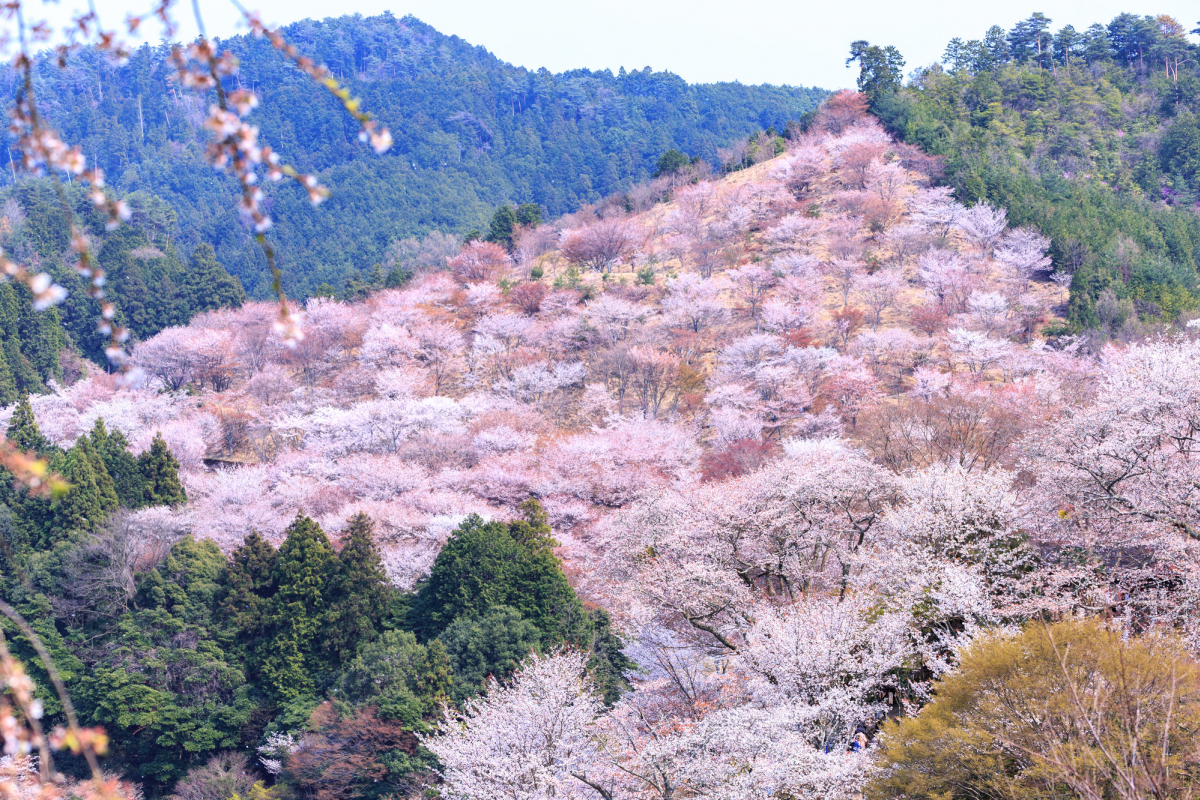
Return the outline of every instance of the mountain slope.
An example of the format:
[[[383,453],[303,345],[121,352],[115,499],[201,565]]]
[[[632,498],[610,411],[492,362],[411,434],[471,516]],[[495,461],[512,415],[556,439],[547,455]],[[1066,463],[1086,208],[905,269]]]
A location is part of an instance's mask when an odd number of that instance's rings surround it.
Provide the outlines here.
[[[324,206],[313,210],[296,187],[282,186],[271,190],[277,224],[274,234],[294,293],[306,293],[321,282],[336,284],[379,261],[392,238],[435,229],[460,231],[482,227],[496,205],[505,201],[537,202],[553,217],[647,177],[660,154],[671,147],[711,161],[717,148],[766,127],[783,125],[815,107],[827,93],[817,89],[730,84],[690,85],[671,73],[646,70],[617,74],[582,70],[557,75],[508,65],[482,48],[443,34],[413,18],[386,15],[300,22],[284,29],[287,38],[342,79],[395,135],[395,147],[380,158],[356,142],[354,127],[339,106],[278,57],[266,41],[241,36],[222,43],[240,58],[239,80],[261,93],[262,105],[252,118],[265,140],[301,170],[317,172],[334,194]],[[54,124],[102,166],[119,192],[146,191],[166,199],[176,209],[184,247],[207,241],[252,296],[263,296],[267,284],[260,257],[236,216],[234,185],[202,163],[203,136],[198,130],[206,104],[175,87],[166,47],[142,47],[124,67],[110,68],[96,52],[83,52],[63,71],[48,63],[40,71],[40,100]]]
[[[1068,25],[1052,33],[1051,20],[1037,13],[1008,31],[993,26],[981,40],[952,40],[941,62],[918,71],[906,87],[886,62],[886,50],[861,43],[861,86],[871,99],[871,108],[896,135],[946,159],[944,180],[965,203],[986,202],[1005,208],[1014,225],[1035,225],[1050,238],[1054,266],[1074,276],[1069,317],[1078,329],[1119,328],[1139,315],[1153,320],[1200,308],[1197,274],[1200,252],[1200,47],[1189,40],[1185,26],[1167,15],[1141,17],[1126,13],[1081,32]]]

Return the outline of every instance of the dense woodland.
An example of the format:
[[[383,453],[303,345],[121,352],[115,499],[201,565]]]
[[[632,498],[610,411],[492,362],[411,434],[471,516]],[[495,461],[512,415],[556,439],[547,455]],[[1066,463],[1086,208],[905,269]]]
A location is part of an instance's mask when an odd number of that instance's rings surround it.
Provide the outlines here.
[[[438,230],[390,239],[370,269],[325,274],[298,308],[304,337],[288,337],[273,303],[247,299],[208,245],[190,246],[167,201],[130,194],[131,220],[112,231],[78,205],[133,332],[131,371],[109,375],[86,324],[96,313],[77,286],[60,306],[34,312],[26,288],[2,284],[5,436],[70,483],[57,498],[0,479],[0,592],[45,644],[83,725],[103,727],[114,799],[291,800],[370,798],[673,800],[679,798],[1161,798],[1193,795],[1200,766],[1200,517],[1195,502],[1200,401],[1200,315],[1195,307],[1196,177],[1171,147],[1196,111],[1147,68],[1177,34],[1179,84],[1196,49],[1167,18],[1119,18],[1076,41],[1036,15],[1013,30],[951,45],[946,61],[902,84],[900,53],[858,41],[862,91],[832,94],[813,115],[731,140],[703,160],[664,146],[644,169],[654,176],[563,213],[535,202],[487,207],[476,238]],[[5,199],[5,248],[62,269],[66,251],[50,184],[22,180]],[[67,718],[31,637],[6,617],[2,641],[29,670],[47,727]],[[40,792],[35,759],[11,751],[0,759],[0,782],[24,798]],[[84,765],[66,750],[56,755],[62,797],[94,797]],[[1066,104],[1059,92],[1109,92],[1110,105]],[[1142,65],[1118,49],[1128,29],[1145,36]],[[970,93],[990,81],[1001,88],[982,116]],[[1064,260],[1064,230],[1077,238],[1079,261]],[[1104,143],[1071,150],[1069,133]]]
[[[395,146],[381,159],[360,151],[354,129],[334,99],[316,95],[302,72],[280,61],[267,41],[246,36],[221,42],[239,58],[238,84],[254,89],[263,101],[251,120],[285,160],[318,177],[334,191],[328,202],[315,210],[298,187],[276,186],[270,201],[279,222],[273,232],[287,273],[289,293],[305,296],[325,282],[337,287],[382,261],[391,240],[434,230],[461,235],[485,225],[496,206],[506,202],[535,202],[555,217],[649,177],[660,154],[671,147],[712,162],[719,148],[771,125],[779,129],[814,108],[827,93],[816,89],[730,84],[690,85],[671,73],[647,68],[618,74],[583,70],[558,75],[506,64],[480,47],[440,33],[416,19],[387,16],[300,22],[283,30],[289,41],[332,70],[395,135]],[[39,72],[39,96],[49,121],[109,175],[109,184],[122,193],[144,192],[164,200],[177,216],[165,231],[179,237],[182,253],[207,243],[252,296],[264,297],[269,284],[260,252],[238,219],[236,182],[218,175],[203,161],[205,103],[175,83],[167,46],[139,48],[124,66],[114,67],[94,49],[76,54],[64,70],[48,54]],[[0,79],[10,93],[18,88],[16,72],[8,70]]]
[[[853,54],[862,67],[859,85],[886,126],[904,139],[946,159],[943,180],[967,204],[982,200],[1006,208],[1013,223],[1034,226],[1050,237],[1054,265],[1075,275],[1069,319],[1078,326],[1095,327],[1099,321],[1097,305],[1106,290],[1132,305],[1139,315],[1157,317],[1200,306],[1195,273],[1200,260],[1200,221],[1195,212],[1200,200],[1200,49],[1187,38],[1186,28],[1173,18],[1125,14],[1081,32],[1068,25],[1055,32],[1046,16],[1036,13],[1009,32],[993,26],[981,39],[950,41],[941,63],[917,70],[908,84],[901,86],[902,56],[893,49],[857,43]]]

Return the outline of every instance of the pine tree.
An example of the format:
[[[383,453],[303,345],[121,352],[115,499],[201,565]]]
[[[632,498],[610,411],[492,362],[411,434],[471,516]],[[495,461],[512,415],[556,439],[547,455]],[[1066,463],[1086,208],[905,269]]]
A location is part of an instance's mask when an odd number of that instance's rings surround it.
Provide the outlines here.
[[[517,224],[516,212],[512,206],[506,204],[499,207],[494,214],[490,222],[489,231],[486,237],[486,241],[492,242],[511,250],[513,246],[513,237],[514,229]]]
[[[378,634],[388,601],[388,581],[377,546],[373,540],[373,523],[366,514],[360,513],[351,518],[343,537],[343,545],[335,560],[328,595],[331,607],[325,647],[331,658],[341,661],[352,657],[361,643],[372,639]]]
[[[265,645],[268,639],[273,600],[277,590],[275,567],[278,553],[257,531],[252,531],[244,539],[244,543],[231,554],[228,566],[221,579],[221,587],[216,598],[216,615],[226,627],[232,640],[231,645],[242,653],[252,671],[257,671],[265,654]]]
[[[35,369],[26,356],[21,352],[19,338],[5,338],[3,345],[5,359],[8,363],[18,390],[25,393],[36,392],[43,390],[44,386]]]
[[[369,272],[366,280],[371,287],[378,288],[383,286],[385,278],[380,263],[375,263]]]
[[[3,348],[0,348],[0,405],[8,406],[19,399],[20,393],[18,392],[15,380],[4,353]]]
[[[246,296],[240,280],[233,276],[217,261],[213,247],[208,244],[201,244],[194,249],[190,261],[190,266],[182,284],[181,293],[191,314],[218,308],[238,308],[245,302]]]
[[[592,629],[591,656],[588,662],[588,668],[607,705],[612,706],[623,693],[629,691],[631,686],[626,676],[637,668],[637,664],[627,657],[623,651],[624,643],[612,628],[611,617],[604,609],[594,609],[590,614]]]
[[[272,634],[262,661],[262,678],[266,688],[278,698],[290,700],[312,695],[314,688],[338,666],[320,657],[319,646],[329,619],[329,604],[327,598],[334,557],[328,538],[317,523],[307,516],[299,515],[286,531],[287,537],[279,549],[273,572],[277,589],[273,598],[269,622]]]
[[[143,498],[146,505],[167,505],[176,506],[187,502],[186,492],[178,476],[179,463],[171,453],[160,432],[155,436],[150,449],[138,457],[138,466],[145,485]]]
[[[542,216],[541,207],[536,203],[523,203],[518,206],[515,213],[515,218],[518,225],[529,228],[536,227],[542,223]]]
[[[74,449],[77,449],[89,459],[96,481],[102,504],[107,511],[116,510],[121,504],[114,483],[101,454],[96,449],[87,435],[79,438]]]
[[[129,508],[139,508],[145,504],[146,480],[139,466],[138,460],[128,449],[128,443],[121,431],[108,432],[102,418],[97,418],[90,436],[92,448],[99,454],[112,481],[121,506]]]
[[[476,515],[469,516],[456,531],[436,558],[429,575],[418,587],[408,623],[417,634],[427,640],[437,636],[459,616],[480,615],[497,606],[510,606],[539,628],[545,645],[568,642],[585,647],[590,635],[590,626],[584,609],[562,570],[561,563],[553,552],[554,540],[548,537],[549,528],[540,505],[533,501],[522,506],[527,519],[512,523],[486,522]]]
[[[117,505],[116,496],[109,485],[106,490],[95,468],[95,458],[86,445],[77,444],[62,459],[61,472],[71,487],[61,499],[53,505],[49,524],[38,542],[40,549],[46,549],[61,541],[70,539],[81,533],[96,531]]]
[[[22,450],[42,454],[51,449],[52,445],[40,432],[27,394],[22,394],[8,426],[6,436],[14,445]]]

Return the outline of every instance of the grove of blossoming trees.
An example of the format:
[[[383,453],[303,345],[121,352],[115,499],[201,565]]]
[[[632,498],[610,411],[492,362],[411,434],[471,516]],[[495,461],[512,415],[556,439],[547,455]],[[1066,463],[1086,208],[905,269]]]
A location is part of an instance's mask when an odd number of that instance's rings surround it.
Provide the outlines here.
[[[136,389],[97,373],[30,399],[42,433],[66,447],[101,419],[140,453],[160,433],[179,464],[188,503],[138,518],[150,541],[189,532],[231,553],[254,530],[275,546],[302,513],[334,537],[366,514],[389,581],[400,590],[420,589],[445,542],[466,519],[513,520],[530,497],[544,506],[566,574],[585,603],[607,610],[636,668],[626,695],[606,706],[575,649],[545,649],[477,698],[426,713],[420,741],[435,757],[442,796],[461,798],[853,797],[874,769],[872,752],[859,747],[885,716],[917,712],[964,645],[983,631],[1035,619],[1104,613],[1132,633],[1173,629],[1198,646],[1200,516],[1195,443],[1200,424],[1200,344],[1190,327],[1123,348],[1040,334],[1060,294],[1047,275],[1046,240],[1028,230],[1007,230],[1003,210],[964,207],[901,157],[902,151],[852,96],[840,96],[783,155],[729,177],[681,186],[663,203],[627,207],[616,201],[516,235],[516,252],[476,242],[397,289],[379,289],[355,304],[315,298],[304,308],[304,340],[288,349],[270,329],[275,307],[256,303],[206,314],[136,345],[131,358],[150,377]],[[284,776],[289,752],[269,757]]]

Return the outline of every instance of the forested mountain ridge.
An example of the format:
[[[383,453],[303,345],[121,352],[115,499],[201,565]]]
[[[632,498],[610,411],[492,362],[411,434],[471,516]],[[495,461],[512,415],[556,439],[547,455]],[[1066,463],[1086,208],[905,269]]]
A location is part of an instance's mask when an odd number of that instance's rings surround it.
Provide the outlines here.
[[[323,281],[336,286],[379,262],[392,239],[436,229],[461,233],[483,226],[497,204],[513,201],[538,203],[553,218],[648,177],[662,152],[672,148],[713,161],[717,148],[773,125],[778,129],[815,107],[827,93],[817,89],[730,84],[690,85],[669,72],[535,71],[506,64],[484,49],[440,33],[414,18],[385,15],[300,22],[283,29],[288,40],[334,72],[394,134],[395,145],[383,158],[365,154],[340,106],[329,96],[313,97],[307,78],[279,59],[268,42],[247,36],[221,42],[240,59],[237,82],[254,87],[263,102],[250,120],[285,160],[316,174],[334,192],[326,204],[314,209],[296,186],[273,186],[270,200],[278,223],[273,231],[291,294],[306,295]],[[138,49],[124,66],[112,67],[95,51],[80,52],[63,71],[47,61],[38,70],[37,95],[52,123],[104,169],[112,186],[122,193],[144,190],[165,200],[176,210],[183,250],[207,242],[252,296],[262,296],[268,284],[262,259],[236,213],[236,186],[202,162],[204,104],[175,86],[166,45]],[[15,74],[9,69],[0,78],[15,92]]]
[[[1200,48],[1189,39],[1185,25],[1166,15],[1151,17],[1125,13],[1080,32],[1069,24],[1055,31],[1046,15],[1036,13],[1007,31],[993,25],[979,40],[952,39],[939,63],[916,70],[908,84],[901,84],[902,55],[894,49],[856,42],[852,55],[861,65],[859,86],[871,99],[871,108],[893,133],[945,159],[944,180],[964,203],[986,201],[1006,209],[1013,223],[1036,226],[1051,239],[1052,261],[1061,272],[1074,275],[1069,319],[1081,329],[1111,326],[1115,319],[1166,318],[1200,306],[1196,277],[1200,249]]]

